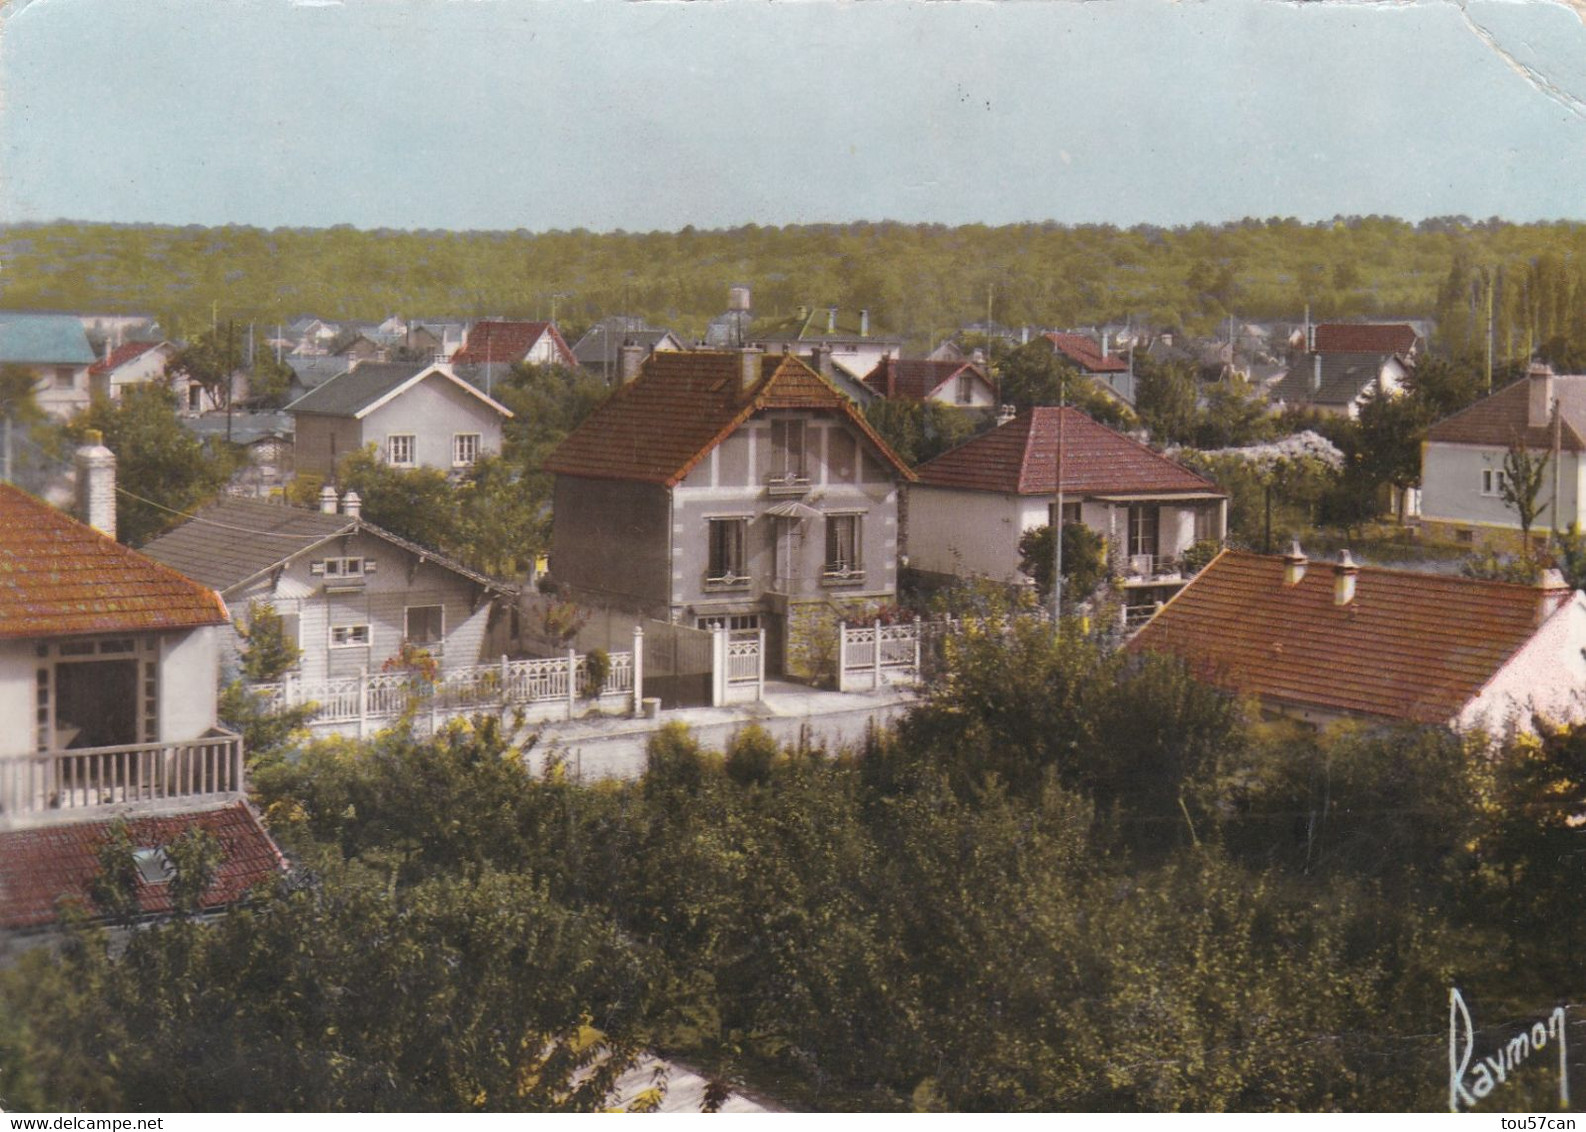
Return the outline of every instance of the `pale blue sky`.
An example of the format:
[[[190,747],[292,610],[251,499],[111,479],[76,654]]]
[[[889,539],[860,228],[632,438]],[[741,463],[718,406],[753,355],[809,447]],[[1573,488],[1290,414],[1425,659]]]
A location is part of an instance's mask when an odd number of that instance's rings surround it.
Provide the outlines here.
[[[1034,220],[1177,223],[1279,214],[1311,219],[1354,213],[1586,219],[1586,28],[1572,10],[1549,3],[1286,4],[1263,0],[947,3],[721,0],[685,4],[576,0],[353,0],[294,4],[284,0],[12,0],[0,31],[0,218],[425,228],[646,229],[869,219],[954,223]]]

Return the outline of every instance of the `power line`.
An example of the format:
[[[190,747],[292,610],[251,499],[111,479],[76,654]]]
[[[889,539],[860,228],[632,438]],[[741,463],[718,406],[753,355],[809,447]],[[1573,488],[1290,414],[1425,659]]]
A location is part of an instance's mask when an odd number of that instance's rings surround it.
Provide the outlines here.
[[[211,519],[202,517],[195,513],[175,509],[138,495],[118,485],[116,489],[118,493],[143,504],[180,517],[220,529],[263,537],[299,541],[306,544],[321,541],[327,537],[326,533],[302,535],[270,530],[262,530],[224,523]],[[313,514],[305,510],[304,514]]]

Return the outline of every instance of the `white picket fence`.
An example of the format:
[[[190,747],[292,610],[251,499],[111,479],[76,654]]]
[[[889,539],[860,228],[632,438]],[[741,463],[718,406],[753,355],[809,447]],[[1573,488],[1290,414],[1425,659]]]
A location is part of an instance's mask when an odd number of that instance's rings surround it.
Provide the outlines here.
[[[913,621],[887,625],[878,621],[866,626],[843,623],[840,627],[839,652],[839,690],[845,692],[872,690],[891,685],[919,683],[922,678],[922,659],[934,636],[957,628],[956,622],[946,620],[925,622],[917,618]]]
[[[600,689],[590,689],[587,657],[570,650],[565,657],[513,660],[504,657],[497,664],[460,667],[440,672],[432,681],[412,672],[363,673],[357,676],[309,681],[292,678],[280,683],[252,685],[269,708],[313,706],[312,728],[340,732],[355,729],[360,736],[407,713],[434,724],[445,718],[483,711],[521,710],[528,721],[576,717],[582,707],[632,705],[635,697],[634,652],[610,652],[608,673]]]

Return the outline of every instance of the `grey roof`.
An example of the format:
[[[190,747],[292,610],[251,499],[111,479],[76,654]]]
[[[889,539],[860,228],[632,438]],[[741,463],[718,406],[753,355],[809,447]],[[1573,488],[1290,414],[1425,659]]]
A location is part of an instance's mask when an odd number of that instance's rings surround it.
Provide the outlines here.
[[[79,365],[91,364],[98,359],[89,344],[81,322],[78,318],[64,315],[0,311],[0,363],[17,363]]]
[[[347,359],[332,355],[315,356],[311,355],[287,355],[283,359],[296,375],[297,382],[307,389],[315,388],[334,377],[347,371],[348,367]]]
[[[667,329],[646,327],[640,319],[614,316],[595,324],[571,347],[575,358],[584,368],[599,369],[609,364],[614,371],[620,362],[622,346],[629,342],[643,347],[647,355],[671,332]]]
[[[339,536],[366,532],[494,591],[504,593],[512,589],[437,552],[404,539],[362,519],[340,514],[329,514],[262,501],[227,498],[201,510],[189,520],[140,549],[142,553],[223,594]]]
[[[182,418],[183,425],[200,438],[225,440],[229,436],[234,444],[251,444],[264,438],[284,438],[293,436],[295,431],[291,416],[284,412],[233,412],[229,417],[224,413],[214,413],[198,417]]]
[[[1302,355],[1285,376],[1272,387],[1270,399],[1291,404],[1349,405],[1378,380],[1382,368],[1392,356],[1375,353],[1327,353]],[[1317,357],[1321,359],[1319,387],[1315,381]]]
[[[331,379],[286,406],[287,412],[335,416],[353,416],[431,366],[424,364],[382,363],[364,363]]]

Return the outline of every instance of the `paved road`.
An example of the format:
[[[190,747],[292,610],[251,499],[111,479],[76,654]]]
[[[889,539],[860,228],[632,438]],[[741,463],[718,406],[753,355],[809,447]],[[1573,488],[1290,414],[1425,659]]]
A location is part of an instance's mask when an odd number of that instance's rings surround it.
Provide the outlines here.
[[[656,727],[675,720],[687,724],[706,747],[719,750],[734,732],[753,721],[766,729],[782,744],[797,742],[802,730],[808,728],[809,742],[824,743],[831,749],[861,741],[868,723],[885,724],[903,716],[913,700],[906,694],[893,692],[845,696],[785,686],[768,690],[765,702],[731,709],[689,709],[663,713],[658,723],[646,727],[633,720],[608,720],[603,727],[586,723],[545,727],[529,757],[531,768],[540,773],[552,751],[564,758],[575,773],[584,779],[608,777],[635,778],[644,770],[646,743]]]

